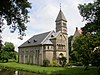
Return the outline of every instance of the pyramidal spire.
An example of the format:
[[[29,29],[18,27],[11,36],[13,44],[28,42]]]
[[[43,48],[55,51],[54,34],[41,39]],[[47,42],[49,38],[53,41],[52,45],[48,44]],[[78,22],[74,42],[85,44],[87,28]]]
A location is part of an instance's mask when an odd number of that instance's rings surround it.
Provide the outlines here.
[[[61,21],[62,20],[67,22],[67,21],[61,9],[61,2],[60,4],[60,10],[58,15],[56,19],[56,23],[57,21]]]

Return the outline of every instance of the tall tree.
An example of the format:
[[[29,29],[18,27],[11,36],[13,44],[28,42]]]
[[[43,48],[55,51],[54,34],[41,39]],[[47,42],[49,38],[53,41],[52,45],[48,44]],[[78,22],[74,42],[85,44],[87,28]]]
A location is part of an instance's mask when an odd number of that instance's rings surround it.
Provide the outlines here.
[[[99,38],[100,34],[87,34],[85,35],[79,36],[75,41],[73,45],[74,51],[77,51],[79,57],[80,57],[79,61],[80,59],[84,65],[89,66],[87,65],[91,64],[92,58],[93,60],[92,55],[94,48],[100,46],[100,41],[96,41],[96,40],[100,40],[100,36]]]
[[[80,4],[78,8],[79,8],[80,13],[83,18],[83,20],[87,21],[87,22],[83,28],[82,27],[83,35],[76,39],[73,46],[75,51],[76,51],[81,55],[78,55],[82,58],[80,58],[84,65],[85,64],[87,67],[89,63],[93,63],[98,64],[100,70],[100,63],[99,65],[100,59],[99,55],[100,55],[100,51],[96,51],[95,53],[94,49],[100,46],[100,0],[96,0],[92,3],[90,3],[82,5]],[[94,55],[98,54],[97,56]],[[96,59],[95,60],[95,61],[92,60]]]
[[[21,40],[23,35],[24,36],[25,35],[26,25],[25,25],[28,21],[29,15],[28,17],[29,10],[28,12],[28,8],[31,8],[31,4],[27,1],[29,0],[0,0],[0,35],[1,37],[1,34],[3,30],[4,21],[8,22],[7,23],[7,24],[11,30],[12,34],[17,28],[19,30],[18,34],[20,35],[19,37]],[[0,49],[1,50],[2,45],[2,41],[0,37]]]
[[[83,5],[80,4],[78,8],[79,8],[80,14],[83,18],[83,21],[87,21],[87,22],[83,28],[82,29],[83,33],[85,34],[86,33],[99,32],[100,34],[100,0],[95,0],[94,3],[90,3],[86,4],[86,3]]]
[[[17,28],[19,31],[19,35],[24,36],[25,34],[24,33],[26,29],[26,25],[25,25],[28,21],[29,15],[28,17],[29,10],[28,12],[28,8],[31,8],[31,6],[29,2],[27,1],[29,0],[0,0],[0,32],[2,32],[2,27],[4,24],[4,19],[6,21],[8,26],[11,28],[11,32],[14,32]]]
[[[14,51],[15,47],[14,44],[10,42],[5,42],[5,43],[2,50],[0,52],[0,60],[2,60],[4,62],[5,59],[7,63],[8,61],[8,59],[15,59],[16,58],[15,49]]]

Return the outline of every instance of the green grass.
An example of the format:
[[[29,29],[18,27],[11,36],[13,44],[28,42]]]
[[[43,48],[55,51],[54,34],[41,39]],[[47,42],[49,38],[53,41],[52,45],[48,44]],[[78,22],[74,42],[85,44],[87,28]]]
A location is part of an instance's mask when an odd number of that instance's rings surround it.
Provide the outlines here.
[[[45,74],[49,74],[56,75],[54,74],[61,75],[99,75],[97,73],[97,69],[95,68],[90,68],[89,70],[85,71],[84,72],[84,68],[69,68],[55,67],[44,67],[33,65],[21,64],[13,62],[10,62],[6,63],[0,63],[0,67],[3,67],[10,68],[23,71],[27,71],[36,73]]]
[[[56,68],[58,67],[44,67],[33,65],[21,64],[13,62],[9,62],[7,63],[0,63],[0,66],[3,67],[10,68],[18,70],[27,71],[37,73],[44,73],[51,74],[53,71],[62,70],[64,69],[60,67]]]

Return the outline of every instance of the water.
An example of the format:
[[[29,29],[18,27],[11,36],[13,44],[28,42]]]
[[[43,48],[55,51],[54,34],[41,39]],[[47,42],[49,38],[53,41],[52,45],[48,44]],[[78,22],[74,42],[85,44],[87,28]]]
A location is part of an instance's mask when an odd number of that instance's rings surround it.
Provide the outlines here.
[[[41,74],[37,74],[28,72],[18,71],[7,69],[1,69],[0,67],[0,75],[39,75]]]

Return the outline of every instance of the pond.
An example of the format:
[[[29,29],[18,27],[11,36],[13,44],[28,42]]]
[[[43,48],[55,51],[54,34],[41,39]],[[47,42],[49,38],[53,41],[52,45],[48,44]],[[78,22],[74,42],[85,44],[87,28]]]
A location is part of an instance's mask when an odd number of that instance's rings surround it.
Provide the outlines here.
[[[9,69],[1,69],[0,67],[0,75],[39,75],[41,74],[30,73],[30,72],[18,71],[13,70]]]

